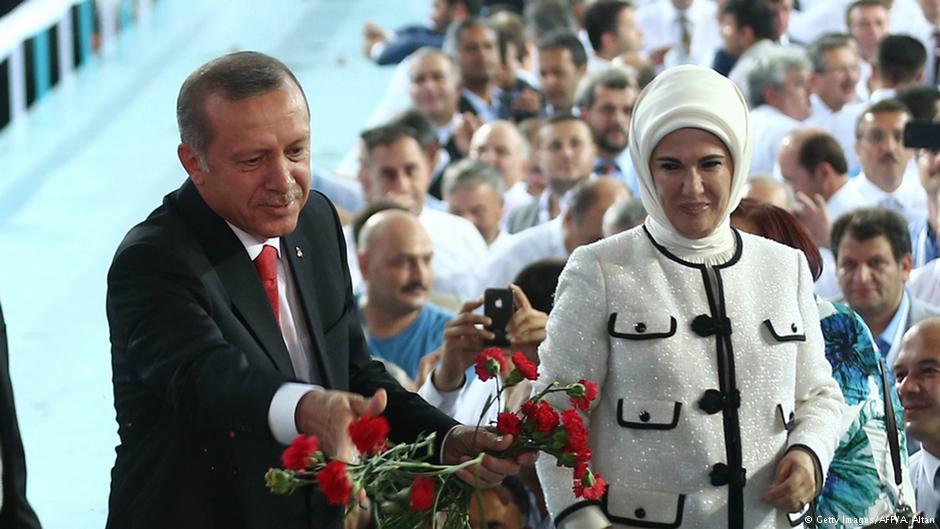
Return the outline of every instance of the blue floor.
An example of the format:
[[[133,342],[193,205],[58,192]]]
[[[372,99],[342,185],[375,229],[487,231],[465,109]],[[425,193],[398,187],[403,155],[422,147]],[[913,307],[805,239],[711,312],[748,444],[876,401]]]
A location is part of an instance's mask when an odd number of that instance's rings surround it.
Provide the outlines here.
[[[291,66],[309,94],[312,117],[314,167],[332,170],[354,143],[357,134],[368,118],[393,71],[369,64],[361,55],[361,24],[368,19],[392,28],[423,19],[431,0],[158,0],[151,19],[124,32],[112,54],[100,57],[30,110],[26,119],[0,132],[0,291],[11,347],[11,370],[29,471],[28,494],[46,529],[101,529],[106,519],[110,469],[117,439],[112,398],[108,329],[104,311],[105,277],[112,254],[126,231],[146,216],[185,176],[176,158],[175,96],[182,81],[191,70],[212,57],[235,49],[254,49],[275,55]]]

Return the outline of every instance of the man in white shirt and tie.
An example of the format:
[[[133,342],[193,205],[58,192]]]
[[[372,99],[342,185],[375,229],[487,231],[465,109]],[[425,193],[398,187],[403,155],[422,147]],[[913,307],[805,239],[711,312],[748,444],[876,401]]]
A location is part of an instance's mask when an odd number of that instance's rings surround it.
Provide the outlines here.
[[[915,492],[917,509],[930,517],[937,517],[940,512],[940,478],[937,473],[940,468],[940,375],[940,322],[940,316],[920,321],[905,334],[900,351],[893,364],[893,369],[897,382],[897,390],[904,409],[904,425],[908,436],[920,441],[922,449],[910,457],[910,475]]]

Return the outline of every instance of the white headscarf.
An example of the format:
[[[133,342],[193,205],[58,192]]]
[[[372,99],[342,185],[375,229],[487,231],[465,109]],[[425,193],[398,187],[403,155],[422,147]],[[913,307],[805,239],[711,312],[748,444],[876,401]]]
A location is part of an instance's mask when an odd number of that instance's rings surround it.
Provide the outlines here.
[[[741,200],[750,165],[752,144],[749,131],[749,119],[747,103],[734,83],[711,69],[697,66],[677,66],[666,70],[660,74],[645,88],[636,101],[630,125],[629,151],[638,175],[642,202],[648,213],[645,225],[656,241],[681,256],[699,261],[734,249],[734,238],[730,226],[730,215]],[[733,170],[729,200],[718,225],[712,233],[700,239],[687,239],[681,236],[668,219],[654,186],[649,164],[652,151],[666,135],[681,128],[697,128],[712,133],[725,144],[733,161]]]

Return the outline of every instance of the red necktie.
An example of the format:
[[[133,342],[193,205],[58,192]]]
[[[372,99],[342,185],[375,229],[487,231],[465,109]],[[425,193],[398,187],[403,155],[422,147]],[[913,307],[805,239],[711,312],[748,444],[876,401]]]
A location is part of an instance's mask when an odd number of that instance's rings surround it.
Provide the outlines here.
[[[255,259],[254,263],[278,325],[280,326],[277,275],[277,252],[275,248],[269,245],[264,245],[260,255]]]

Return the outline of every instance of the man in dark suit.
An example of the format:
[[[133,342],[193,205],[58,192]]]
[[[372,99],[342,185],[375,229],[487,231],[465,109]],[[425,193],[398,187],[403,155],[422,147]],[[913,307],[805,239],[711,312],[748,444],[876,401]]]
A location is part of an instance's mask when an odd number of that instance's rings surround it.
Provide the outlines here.
[[[26,471],[24,453],[17,421],[9,371],[9,361],[6,331],[2,310],[0,307],[0,465],[2,477],[2,487],[0,509],[0,526],[4,529],[40,529],[40,524],[26,498]]]
[[[275,58],[243,51],[211,61],[191,74],[181,89],[176,110],[182,139],[177,153],[190,178],[144,221],[129,232],[117,251],[108,276],[107,309],[111,332],[115,404],[121,442],[113,471],[108,528],[270,528],[340,527],[342,509],[328,508],[321,496],[313,493],[276,496],[265,489],[263,475],[269,467],[278,466],[280,452],[298,432],[319,436],[324,452],[347,460],[354,455],[346,428],[355,417],[383,412],[390,419],[393,441],[413,440],[421,432],[437,433],[437,451],[445,462],[456,462],[483,449],[503,450],[510,440],[486,433],[479,438],[400,386],[369,355],[355,316],[341,227],[335,210],[324,196],[310,191],[309,112],[305,96],[293,74]],[[518,462],[487,457],[479,471],[482,481],[496,484],[505,474],[518,472]]]

